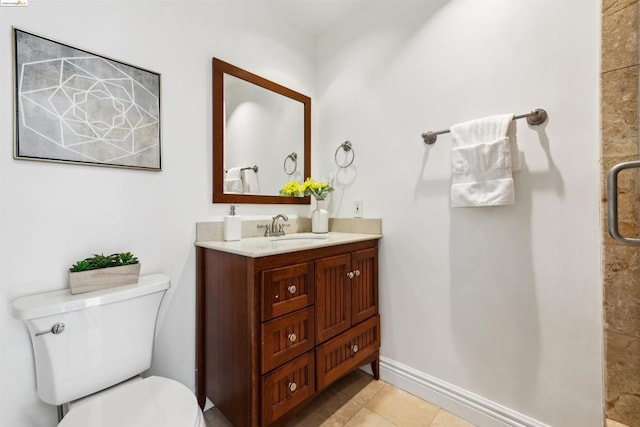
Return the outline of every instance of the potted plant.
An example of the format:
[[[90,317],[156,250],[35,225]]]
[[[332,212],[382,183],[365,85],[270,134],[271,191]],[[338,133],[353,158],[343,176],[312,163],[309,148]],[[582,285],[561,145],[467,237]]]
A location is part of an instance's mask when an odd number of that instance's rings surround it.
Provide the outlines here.
[[[76,262],[69,270],[69,283],[72,295],[87,292],[118,286],[134,284],[138,282],[140,268],[140,264],[137,258],[131,252],[124,252],[105,256],[104,254],[95,254],[91,257]]]

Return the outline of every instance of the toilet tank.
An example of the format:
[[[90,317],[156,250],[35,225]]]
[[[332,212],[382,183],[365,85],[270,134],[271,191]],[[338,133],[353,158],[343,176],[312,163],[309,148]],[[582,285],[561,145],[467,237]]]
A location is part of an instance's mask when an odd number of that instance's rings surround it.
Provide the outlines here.
[[[138,284],[118,287],[81,294],[71,295],[69,289],[18,298],[12,304],[13,316],[25,321],[31,338],[34,352],[38,395],[45,402],[55,405],[66,403],[104,389],[130,378],[148,369],[151,364],[156,321],[159,307],[166,290],[171,286],[168,276],[157,274],[140,277]],[[64,330],[56,334],[49,332],[56,323],[64,323]]]

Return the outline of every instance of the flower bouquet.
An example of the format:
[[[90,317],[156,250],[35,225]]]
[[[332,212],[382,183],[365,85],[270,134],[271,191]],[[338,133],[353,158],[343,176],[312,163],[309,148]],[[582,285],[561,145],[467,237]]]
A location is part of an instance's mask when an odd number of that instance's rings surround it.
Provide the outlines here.
[[[330,192],[335,190],[327,183],[315,180],[311,178],[307,178],[303,184],[293,181],[288,182],[280,191],[280,195],[299,196],[305,196],[312,195],[316,200],[316,208],[312,213],[311,217],[312,221],[312,232],[317,233],[324,233],[328,232],[328,213],[324,206],[324,201]]]
[[[312,195],[317,200],[325,200],[328,194],[335,189],[328,184],[320,181],[316,181],[312,178],[307,178],[303,184],[301,184],[294,180],[287,182],[279,192],[281,195],[294,196],[305,196]]]

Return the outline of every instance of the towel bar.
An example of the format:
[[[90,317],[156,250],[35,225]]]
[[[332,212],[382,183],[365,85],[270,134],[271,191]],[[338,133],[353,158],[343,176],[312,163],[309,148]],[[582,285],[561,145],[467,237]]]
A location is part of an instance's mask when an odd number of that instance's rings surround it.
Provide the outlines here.
[[[257,173],[259,169],[257,165],[256,165],[249,167],[245,167],[241,168],[241,171],[246,170],[252,170],[256,173]],[[225,170],[225,173],[229,171],[227,170]]]
[[[518,115],[514,115],[513,119],[516,120],[517,119],[526,118],[529,125],[536,126],[541,124],[545,122],[548,118],[547,112],[543,109],[536,109],[528,113]],[[431,131],[423,133],[422,137],[425,143],[430,145],[435,143],[437,139],[437,135],[448,133],[450,132],[450,128],[445,130],[437,131],[433,132]]]

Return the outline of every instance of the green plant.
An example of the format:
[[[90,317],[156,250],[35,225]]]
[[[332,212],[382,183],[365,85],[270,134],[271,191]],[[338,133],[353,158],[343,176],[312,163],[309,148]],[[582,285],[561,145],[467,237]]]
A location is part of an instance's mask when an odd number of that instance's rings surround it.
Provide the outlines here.
[[[119,253],[119,258],[123,266],[124,265],[136,264],[138,263],[138,259],[130,252]]]
[[[84,271],[92,269],[91,264],[88,260],[84,259],[86,260],[81,260],[76,262],[70,269],[71,272],[77,272]]]
[[[93,254],[93,256],[79,261],[72,265],[69,271],[74,272],[78,272],[127,265],[136,264],[140,261],[130,252],[124,252],[122,253],[117,253],[106,256],[103,254]]]

